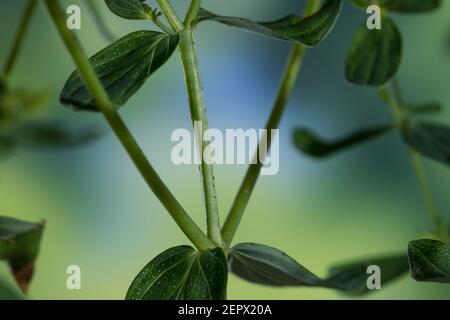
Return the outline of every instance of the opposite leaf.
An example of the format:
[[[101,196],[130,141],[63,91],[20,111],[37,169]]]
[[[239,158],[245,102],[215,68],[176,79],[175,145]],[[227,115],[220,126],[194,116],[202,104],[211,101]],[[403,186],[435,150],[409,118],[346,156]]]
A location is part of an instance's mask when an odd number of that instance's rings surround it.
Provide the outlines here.
[[[143,20],[152,19],[152,10],[145,2],[145,0],[105,0],[106,4],[111,11],[118,16],[126,19],[135,20]]]
[[[406,111],[410,113],[411,114],[425,114],[436,113],[442,111],[443,107],[440,103],[436,103],[433,102],[429,103],[425,103],[413,105],[408,105],[406,109]]]
[[[353,37],[349,50],[347,54],[345,72],[346,79],[350,82],[359,85],[363,85],[379,87],[387,83],[397,72],[400,65],[402,53],[402,39],[398,29],[392,20],[388,17],[382,18],[382,30],[369,30],[364,22],[359,28]]]
[[[424,156],[438,161],[444,163],[442,164],[450,165],[450,128],[445,126],[426,122],[421,122],[404,127],[402,133],[404,141]]]
[[[127,300],[222,300],[226,298],[227,275],[227,267],[226,258],[222,250],[218,248],[200,253],[191,247],[187,246],[178,246],[167,250],[160,254],[144,267],[131,284],[126,297]]]
[[[300,128],[295,129],[293,136],[294,143],[297,148],[304,153],[310,156],[318,158],[322,158],[333,155],[337,152],[350,148],[362,143],[367,142],[380,136],[390,131],[393,128],[389,126],[383,126],[385,127],[380,127],[358,131],[344,138],[331,142],[325,141],[309,130],[308,129]]]
[[[263,245],[250,243],[243,243],[235,246],[231,249],[229,256],[229,268],[232,273],[250,282],[270,286],[326,286],[322,280],[305,268],[292,258],[283,252],[271,247]]]
[[[367,272],[367,267],[374,265],[380,267],[381,277],[381,286],[383,287],[387,284],[397,279],[408,271],[409,268],[407,256],[404,254],[378,258],[372,258],[361,261],[343,265],[337,266],[331,268],[329,278],[326,280],[330,286],[334,287],[351,295],[361,295],[369,292],[367,281],[370,276]]]
[[[328,0],[318,12],[308,17],[290,15],[273,22],[255,22],[248,19],[217,15],[204,9],[201,9],[195,23],[207,20],[215,21],[226,25],[243,29],[247,31],[278,39],[298,42],[304,45],[312,47],[315,46],[325,39],[334,26],[337,19],[340,13],[342,5],[342,0]]]
[[[117,108],[123,105],[143,85],[146,80],[168,60],[178,45],[179,36],[150,31],[136,31],[120,39],[93,56],[90,61],[94,69],[105,88],[113,104]],[[98,111],[95,101],[85,86],[79,73],[76,70],[70,77],[65,85],[61,95],[61,102],[81,110]]]
[[[408,249],[408,254],[412,278],[418,281],[450,283],[450,246],[445,244],[442,242],[434,240],[418,240],[409,242]]]
[[[21,221],[12,218],[2,217],[0,215],[0,260],[5,260],[9,263],[13,275],[21,290],[26,293],[33,274],[34,263],[39,251],[39,247],[44,227],[44,223],[35,224]]]
[[[379,2],[381,7],[390,11],[394,11],[408,13],[416,13],[435,10],[439,7],[442,1],[440,0],[380,0]]]

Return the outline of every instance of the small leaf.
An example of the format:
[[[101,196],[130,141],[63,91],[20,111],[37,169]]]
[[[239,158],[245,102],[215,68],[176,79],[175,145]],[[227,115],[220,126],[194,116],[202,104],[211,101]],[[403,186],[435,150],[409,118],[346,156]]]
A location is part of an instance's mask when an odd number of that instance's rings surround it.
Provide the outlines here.
[[[404,141],[424,156],[435,160],[447,165],[450,165],[450,128],[442,125],[426,122],[421,122],[419,123],[411,124],[403,128],[402,133]]]
[[[349,82],[360,85],[372,86],[379,87],[387,83],[398,71],[400,65],[402,53],[402,39],[399,31],[394,22],[388,17],[382,18],[382,30],[368,30],[366,23],[362,24],[353,37],[350,47],[347,54],[345,72],[346,78]]]
[[[308,129],[300,128],[295,129],[293,137],[295,146],[304,153],[310,156],[318,158],[322,158],[333,155],[335,153],[357,145],[369,141],[389,132],[393,128],[389,126],[385,126],[383,127],[379,127],[357,131],[346,137],[332,142],[325,141],[309,130]]]
[[[0,260],[5,260],[9,263],[13,275],[16,281],[23,292],[26,293],[33,275],[34,263],[37,256],[44,226],[43,222],[35,224],[17,220],[12,218],[4,217],[0,216]]]
[[[412,114],[424,114],[441,112],[443,108],[441,104],[440,103],[436,103],[430,102],[432,103],[426,103],[414,105],[410,105],[407,107],[407,111]]]
[[[435,10],[441,5],[442,1],[440,0],[380,0],[379,2],[380,6],[387,10],[392,11],[408,13],[416,13]]]
[[[179,38],[175,35],[168,35],[163,33],[151,31],[136,31],[120,39],[93,56],[90,61],[115,107],[119,107],[126,103],[129,98],[138,91],[145,81],[169,59],[177,46]],[[86,88],[78,71],[75,71],[70,77],[65,85],[61,95],[61,101],[63,104],[70,105],[80,110],[99,111],[93,98]]]
[[[207,20],[215,21],[226,25],[239,28],[251,32],[277,39],[298,42],[304,45],[312,47],[315,46],[325,39],[334,26],[337,19],[340,13],[342,5],[342,0],[328,0],[318,12],[308,17],[303,17],[294,15],[290,15],[273,22],[255,22],[248,19],[226,16],[217,15],[202,8],[200,11],[195,23]]]
[[[137,20],[152,20],[152,9],[146,4],[144,0],[105,0],[106,4],[111,11],[118,16],[126,19]]]
[[[372,265],[379,266],[381,271],[381,286],[383,287],[390,282],[396,280],[403,275],[409,270],[408,260],[405,254],[401,254],[384,257],[371,258],[361,261],[332,267],[329,272],[330,276],[326,281],[333,287],[352,295],[359,295],[367,293],[370,291],[367,286],[367,282],[369,275],[367,272],[367,268]]]
[[[261,284],[271,286],[326,286],[323,280],[312,273],[286,254],[274,248],[264,245],[249,243],[244,243],[234,246],[231,250],[229,256],[229,268],[231,272],[243,279],[253,283]]]
[[[433,282],[446,283],[450,283],[450,246],[440,241],[423,239],[425,240],[417,240],[409,242],[408,249],[408,255],[412,278],[418,281]]]
[[[96,127],[91,126],[77,129],[72,128],[66,124],[55,121],[47,121],[43,122],[30,122],[18,127],[11,136],[11,140],[15,142],[15,145],[23,148],[40,149],[59,149],[79,146],[93,141],[101,136],[102,132]]]
[[[126,297],[127,300],[222,300],[226,298],[227,275],[227,267],[226,258],[222,250],[218,248],[200,253],[191,247],[187,246],[178,246],[167,250],[160,254],[144,267],[131,284]]]

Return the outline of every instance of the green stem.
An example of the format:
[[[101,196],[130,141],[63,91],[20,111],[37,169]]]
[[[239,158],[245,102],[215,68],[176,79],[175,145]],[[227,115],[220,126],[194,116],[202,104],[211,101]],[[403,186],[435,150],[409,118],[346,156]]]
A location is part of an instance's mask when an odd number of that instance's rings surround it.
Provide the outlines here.
[[[156,0],[159,5],[161,10],[165,15],[169,23],[175,32],[180,32],[184,27],[181,21],[172,6],[168,0]]]
[[[95,73],[78,39],[73,32],[69,31],[66,27],[64,13],[58,1],[59,0],[45,0],[44,2],[57,29],[76,65],[88,89],[94,98],[99,108],[114,132],[124,147],[148,185],[175,221],[185,234],[199,250],[204,250],[215,247],[215,246],[198,227],[175,198],[153,168],[143,153],[136,141],[112,104],[105,89]]]
[[[37,2],[36,0],[28,0],[26,6],[22,15],[18,30],[16,34],[11,48],[6,59],[5,65],[4,65],[2,73],[5,79],[9,76],[13,68],[20,50],[24,38],[35,9]]]
[[[199,10],[201,6],[202,0],[192,0],[192,1],[188,10],[186,16],[184,23],[184,24],[186,28],[190,28],[191,27],[191,23],[197,16]]]
[[[292,49],[273,108],[265,127],[268,132],[268,150],[270,150],[271,142],[271,130],[279,127],[279,124],[290,97],[297,81],[306,50],[304,46],[300,44],[295,44]],[[256,184],[261,171],[262,165],[265,159],[259,159],[258,163],[249,165],[248,169],[230,210],[222,228],[222,237],[227,247],[229,247],[235,235]],[[319,1],[315,0],[309,0],[305,10],[306,17],[318,9]],[[258,155],[259,146],[254,156]]]
[[[428,213],[437,231],[442,228],[442,219],[439,214],[434,199],[433,194],[426,175],[421,157],[416,151],[409,147],[408,150],[416,178],[420,187],[421,193],[427,208]],[[386,97],[393,113],[394,118],[398,128],[400,129],[409,124],[409,120],[405,111],[405,106],[400,87],[397,79],[391,80],[392,96],[386,87],[380,89],[382,95]]]
[[[102,15],[97,6],[95,2],[99,3],[98,2],[98,0],[87,0],[85,2],[88,7],[94,21],[100,33],[106,41],[110,42],[114,42],[117,38],[116,37],[107,26],[106,22],[105,21],[102,16]]]
[[[168,34],[172,34],[174,32],[171,29],[162,22],[160,21],[158,17],[155,17],[153,20],[154,24],[157,26],[166,33]]]
[[[199,158],[201,159],[201,174],[208,232],[208,236],[217,244],[221,246],[222,242],[218,209],[213,166],[207,163],[203,157],[203,151],[209,142],[203,140],[204,133],[208,128],[208,123],[202,84],[200,76],[198,60],[195,49],[195,45],[193,37],[193,33],[191,29],[186,29],[180,32],[180,50],[184,71],[189,100],[190,110],[192,122],[201,124],[200,130],[194,132],[197,142]]]

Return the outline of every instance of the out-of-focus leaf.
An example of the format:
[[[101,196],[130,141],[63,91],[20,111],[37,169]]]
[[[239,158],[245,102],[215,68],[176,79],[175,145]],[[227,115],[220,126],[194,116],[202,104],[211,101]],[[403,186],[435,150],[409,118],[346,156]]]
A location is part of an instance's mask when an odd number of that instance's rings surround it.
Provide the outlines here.
[[[144,0],[105,0],[106,4],[111,11],[118,16],[126,19],[137,20],[152,20],[152,9],[146,4]]]
[[[409,242],[408,249],[408,255],[412,278],[418,281],[446,283],[450,283],[450,246],[440,241],[425,239],[421,240],[417,240]]]
[[[249,19],[217,15],[204,9],[200,10],[195,23],[207,20],[215,21],[226,25],[239,28],[247,31],[282,40],[295,41],[307,46],[314,47],[325,39],[334,26],[341,10],[342,4],[342,0],[328,0],[318,12],[308,17],[303,17],[294,15],[290,15],[273,22],[256,22]]]
[[[44,227],[44,222],[38,223],[30,223],[11,218],[0,216],[0,260],[6,260],[11,268],[11,271],[18,285],[24,293],[26,293],[33,275],[34,263],[37,257]]]
[[[144,267],[131,284],[126,297],[127,300],[222,300],[226,298],[227,275],[227,267],[226,258],[222,249],[218,248],[200,253],[193,248],[188,246],[177,246],[169,249],[160,254]]]
[[[0,301],[3,300],[22,300],[23,298],[23,296],[16,290],[12,288],[1,279],[0,280]]]
[[[342,151],[360,144],[369,141],[389,132],[393,128],[390,126],[382,126],[384,127],[379,127],[362,130],[355,132],[344,138],[331,142],[325,141],[309,130],[304,128],[299,128],[295,129],[293,139],[295,146],[304,153],[310,156],[318,158],[323,158],[332,155],[337,152]]]
[[[407,111],[412,114],[421,114],[436,113],[442,111],[443,107],[440,103],[436,103],[432,102],[430,103],[426,103],[414,105],[410,105],[407,107]]]
[[[407,13],[418,13],[422,12],[431,11],[439,8],[442,2],[441,0],[380,0],[379,3],[381,7],[390,11],[402,12]]]
[[[271,286],[302,286],[327,287],[324,281],[305,268],[292,258],[280,250],[267,246],[259,244],[247,243],[243,243],[235,246],[231,249],[229,256],[229,270],[236,275],[243,279],[253,283]]]
[[[408,261],[406,254],[399,254],[385,257],[376,257],[337,266],[331,268],[329,274],[329,278],[326,280],[330,286],[334,287],[348,294],[355,295],[361,295],[369,292],[367,284],[368,277],[370,276],[367,272],[367,267],[374,265],[380,267],[381,275],[381,285],[382,287],[406,274],[409,268]]]
[[[75,147],[89,143],[99,138],[104,133],[95,126],[87,126],[75,129],[66,124],[55,121],[35,121],[33,122],[29,122],[17,128],[11,136],[11,140],[14,141],[16,145],[23,148],[42,149],[58,149]]]
[[[369,30],[365,23],[361,25],[353,37],[347,54],[345,71],[346,79],[350,82],[358,85],[362,85],[379,87],[387,83],[397,72],[400,65],[402,53],[402,39],[399,31],[396,25],[389,17],[385,16],[382,20],[382,30]]]
[[[94,69],[107,91],[108,95],[115,107],[119,107],[126,103],[128,99],[136,93],[150,76],[162,66],[171,56],[178,44],[179,37],[176,35],[168,35],[163,33],[151,31],[138,31],[127,35],[110,45],[93,56],[90,61]],[[83,81],[77,70],[70,77],[66,83],[61,94],[61,103],[72,106],[79,110],[98,111],[95,101],[85,86]]]
[[[447,165],[450,165],[450,128],[446,126],[427,122],[419,122],[404,127],[402,131],[403,138],[407,144],[408,144],[424,156],[435,160]]]

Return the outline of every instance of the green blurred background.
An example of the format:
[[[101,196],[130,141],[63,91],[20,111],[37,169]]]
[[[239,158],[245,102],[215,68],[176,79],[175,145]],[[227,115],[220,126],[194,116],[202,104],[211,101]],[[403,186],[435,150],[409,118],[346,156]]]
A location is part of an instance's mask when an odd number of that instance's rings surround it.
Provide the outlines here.
[[[342,15],[330,37],[317,48],[308,52],[300,79],[281,126],[281,161],[279,175],[261,177],[236,238],[236,242],[259,242],[282,249],[312,271],[324,276],[329,265],[361,257],[407,250],[406,243],[430,226],[405,148],[396,133],[328,160],[319,162],[304,157],[293,148],[290,137],[295,125],[306,126],[331,139],[367,125],[383,124],[391,120],[389,110],[378,99],[375,91],[346,84],[343,75],[345,53],[354,29],[365,20],[365,13],[354,8],[346,1]],[[110,134],[87,146],[62,152],[38,153],[20,152],[0,162],[0,214],[33,221],[48,220],[29,297],[36,299],[122,299],[135,274],[153,257],[169,247],[188,242],[150,191],[115,138]],[[262,128],[270,110],[289,50],[291,45],[211,23],[203,23],[196,34],[211,128]],[[148,156],[178,198],[199,224],[204,222],[198,173],[196,166],[174,166],[170,159],[171,148],[170,133],[177,128],[191,128],[180,58],[176,54],[121,111]],[[440,11],[429,14],[396,17],[404,37],[405,53],[399,77],[406,97],[411,102],[441,101],[448,109],[435,120],[450,123],[450,56],[447,45],[450,28],[450,1],[445,1]],[[52,95],[51,106],[45,115],[67,120],[74,124],[97,123],[105,127],[100,115],[76,113],[59,105],[57,98],[62,85],[74,67],[41,5],[34,19],[12,80],[15,85],[48,90]],[[301,11],[304,0],[206,0],[203,6],[215,12],[264,20]],[[249,284],[231,276],[229,283],[229,299],[338,299],[347,297],[330,290],[303,288],[277,289]],[[415,283],[407,276],[364,299],[450,299],[449,285]],[[245,166],[218,166],[215,171],[222,221],[245,172]],[[0,58],[5,56],[25,2],[2,0],[0,4]],[[450,185],[450,170],[440,165],[426,161],[426,166],[441,213],[449,218],[448,192]],[[83,11],[82,30],[78,32],[87,51],[92,54],[107,45],[96,30],[88,13]],[[153,27],[147,23],[123,20],[104,10],[108,24],[119,37],[135,30]],[[66,290],[66,267],[73,264],[82,268],[82,290]],[[0,267],[0,277],[13,283],[3,263]],[[179,10],[185,10],[187,0],[172,0]],[[68,5],[80,1],[63,1]]]

